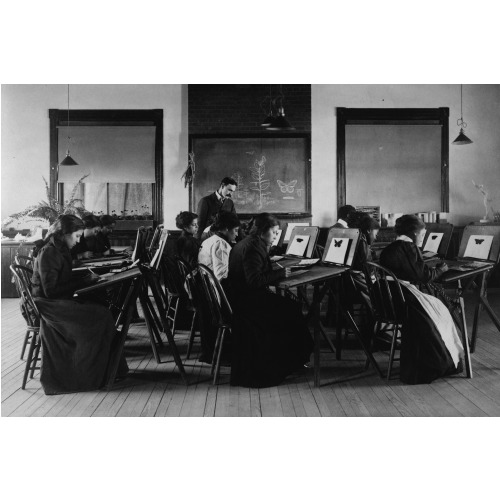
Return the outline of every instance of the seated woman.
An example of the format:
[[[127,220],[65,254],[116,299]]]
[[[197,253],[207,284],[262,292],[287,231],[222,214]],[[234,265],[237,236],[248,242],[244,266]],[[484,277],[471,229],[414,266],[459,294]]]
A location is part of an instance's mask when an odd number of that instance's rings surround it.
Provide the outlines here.
[[[99,389],[104,383],[109,360],[114,350],[112,345],[116,337],[115,324],[110,311],[104,305],[73,298],[74,291],[98,279],[98,275],[78,279],[73,276],[70,249],[77,244],[84,231],[84,223],[75,215],[63,215],[51,227],[45,239],[45,244],[39,251],[36,257],[32,281],[33,285],[33,294],[41,315],[42,366],[40,379],[45,394],[56,394],[86,391]],[[119,369],[119,376],[125,375],[128,370],[124,358]]]
[[[231,292],[230,297],[233,309],[231,384],[249,387],[266,387],[278,385],[291,373],[302,368],[308,361],[314,346],[299,304],[290,299],[271,292],[268,287],[274,281],[289,275],[290,269],[273,270],[268,253],[268,248],[275,237],[279,227],[278,221],[272,214],[262,213],[255,217],[251,234],[235,245],[230,254],[228,279]]]
[[[96,246],[96,237],[101,229],[101,222],[94,214],[88,214],[81,219],[84,224],[84,229],[83,234],[79,241],[71,250],[71,254],[73,258],[79,260],[90,259],[96,256],[93,250]]]
[[[366,306],[370,315],[372,310],[369,294],[364,275],[364,266],[367,262],[371,262],[373,259],[371,248],[372,243],[376,240],[380,227],[379,223],[367,213],[361,212],[352,212],[349,217],[349,227],[360,229],[360,236],[358,244],[351,268],[350,276],[352,280],[349,287],[352,288],[352,282],[355,288],[350,298],[354,301],[359,300]],[[363,323],[365,327],[370,328],[372,321]]]
[[[228,272],[229,256],[231,249],[231,243],[234,243],[238,234],[240,223],[236,214],[231,212],[221,212],[217,215],[215,223],[209,228],[213,235],[207,239],[203,241],[198,257],[198,262],[205,265],[211,269],[218,280],[227,279]]]
[[[176,226],[183,231],[177,241],[177,256],[192,267],[196,265],[198,261],[198,256],[200,245],[195,236],[198,230],[197,214],[187,211],[183,211],[178,214],[176,218]]]
[[[408,384],[429,383],[437,378],[462,371],[463,347],[453,320],[448,309],[438,298],[421,292],[415,285],[430,283],[447,270],[446,263],[441,263],[434,269],[427,266],[422,257],[419,248],[423,240],[425,225],[421,219],[413,215],[404,215],[396,220],[395,232],[398,236],[396,240],[383,250],[380,259],[381,265],[392,271],[401,282],[407,306],[407,321],[403,326],[401,342],[401,370],[400,379]]]
[[[109,236],[112,232],[116,224],[115,219],[109,215],[103,215],[99,218],[100,224],[100,231],[93,237],[86,239],[87,249],[92,252],[94,257],[108,256],[114,253],[110,243]]]

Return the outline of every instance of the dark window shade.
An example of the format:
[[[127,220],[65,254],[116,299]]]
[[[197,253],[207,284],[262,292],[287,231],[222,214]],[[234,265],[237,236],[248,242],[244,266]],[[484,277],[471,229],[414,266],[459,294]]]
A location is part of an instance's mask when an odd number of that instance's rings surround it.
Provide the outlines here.
[[[63,160],[66,154],[68,131],[71,138],[70,145],[70,153],[72,157],[79,165],[70,167],[62,166],[59,170],[58,182],[62,183],[75,182],[86,174],[90,174],[83,182],[88,183],[155,183],[155,127],[143,126],[83,126],[67,127],[63,126],[58,129],[58,145],[59,161]]]

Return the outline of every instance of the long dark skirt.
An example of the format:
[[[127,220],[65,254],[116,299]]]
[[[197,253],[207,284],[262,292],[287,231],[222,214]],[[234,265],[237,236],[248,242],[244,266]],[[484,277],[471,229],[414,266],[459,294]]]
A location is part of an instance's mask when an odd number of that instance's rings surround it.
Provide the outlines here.
[[[420,303],[413,294],[403,288],[408,310],[407,320],[403,323],[401,344],[400,377],[401,381],[408,384],[416,384],[429,383],[438,378],[462,372],[462,362],[460,361],[456,367],[447,348],[437,328]]]
[[[110,357],[113,351],[117,336],[112,315],[107,308],[94,302],[85,302],[74,300],[59,300],[36,298],[36,302],[42,318],[41,325],[42,359],[40,380],[45,393],[49,395],[67,393],[80,392],[99,389],[104,383]],[[123,375],[128,370],[125,361],[121,360],[119,371]]]
[[[291,373],[298,370],[308,361],[313,348],[313,342],[300,309],[300,305],[292,300],[266,291],[258,291],[233,300],[234,310],[232,336],[231,385],[237,385],[247,387],[266,387],[278,385]]]

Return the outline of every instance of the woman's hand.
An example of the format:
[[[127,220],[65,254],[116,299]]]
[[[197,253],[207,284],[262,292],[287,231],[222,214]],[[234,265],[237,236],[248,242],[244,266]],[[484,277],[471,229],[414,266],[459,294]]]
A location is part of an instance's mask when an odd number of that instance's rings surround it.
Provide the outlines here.
[[[80,254],[79,253],[79,258],[82,259],[88,259],[93,257],[93,252],[89,251],[87,251]]]
[[[98,275],[94,274],[90,274],[86,276],[83,279],[84,284],[91,284],[97,282],[100,278]]]
[[[286,267],[288,268],[285,268],[285,278],[287,278],[291,276],[292,272],[291,268],[290,267]]]
[[[449,269],[446,263],[447,262],[439,262],[436,267],[441,273],[445,273]]]

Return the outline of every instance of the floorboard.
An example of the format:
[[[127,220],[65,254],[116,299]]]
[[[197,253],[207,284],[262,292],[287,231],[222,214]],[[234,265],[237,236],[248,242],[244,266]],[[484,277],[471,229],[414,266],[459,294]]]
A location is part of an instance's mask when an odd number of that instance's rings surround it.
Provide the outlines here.
[[[25,334],[25,323],[19,311],[17,299],[1,299],[2,323],[2,348],[1,373],[2,397],[1,416],[74,417],[162,417],[167,416],[204,417],[347,417],[461,417],[500,416],[500,334],[485,313],[480,318],[476,352],[472,355],[473,379],[466,379],[462,374],[438,380],[431,384],[412,386],[401,383],[397,377],[398,367],[396,362],[394,376],[389,382],[378,377],[372,368],[364,370],[365,357],[352,335],[347,338],[341,360],[337,361],[325,345],[321,355],[322,369],[322,387],[313,387],[313,369],[306,369],[287,378],[280,386],[262,389],[234,387],[229,384],[229,368],[222,367],[218,386],[213,386],[210,377],[210,366],[197,361],[200,344],[196,341],[192,358],[185,363],[188,385],[182,381],[166,341],[161,353],[163,363],[157,364],[152,353],[144,324],[133,324],[126,341],[125,351],[131,375],[108,391],[93,391],[85,393],[45,396],[39,381],[39,372],[27,382],[26,390],[20,390],[26,360],[20,360],[21,345]],[[183,360],[187,346],[187,332],[179,332],[175,338]],[[500,295],[497,291],[488,296],[493,307],[500,315]],[[387,356],[382,353],[375,353],[383,369],[387,368]],[[467,307],[468,326],[472,325],[472,308]],[[326,331],[333,334],[332,327]]]

